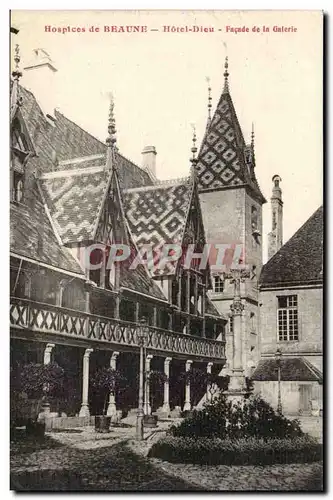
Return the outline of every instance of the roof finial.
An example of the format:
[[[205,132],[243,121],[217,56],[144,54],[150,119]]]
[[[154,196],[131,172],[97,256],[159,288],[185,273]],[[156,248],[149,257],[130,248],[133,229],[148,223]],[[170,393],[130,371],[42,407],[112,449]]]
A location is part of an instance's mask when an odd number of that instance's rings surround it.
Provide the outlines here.
[[[225,61],[224,68],[225,66],[224,77],[224,88],[223,92],[228,92],[229,90],[229,84],[228,79],[229,75],[228,68],[228,56],[225,57]]]
[[[19,80],[22,74],[19,68],[20,59],[19,46],[20,45],[16,44],[15,49],[14,59],[15,65],[14,69],[12,73],[13,79],[13,83],[11,91],[11,119],[15,118],[14,117],[16,112],[17,106],[21,106],[23,101],[20,95],[19,90]]]
[[[18,82],[20,77],[22,76],[22,72],[19,69],[20,57],[20,53],[19,46],[17,43],[15,46],[15,56],[14,54],[15,67],[14,71],[12,73],[13,78]]]
[[[254,123],[252,122],[251,140],[251,146],[253,150],[254,148],[254,140],[255,136],[254,129]]]
[[[211,93],[210,78],[208,77],[206,77],[206,79],[208,86],[208,113],[207,128],[208,128],[211,122],[211,116],[212,100]]]
[[[106,140],[107,147],[114,148],[117,139],[116,138],[116,129],[115,125],[114,108],[114,101],[113,94],[111,93],[109,94],[110,102],[109,108],[108,127],[108,136]]]
[[[193,167],[196,162],[196,154],[197,150],[196,143],[197,139],[196,132],[196,128],[194,124],[192,124],[193,133],[192,140],[193,145],[191,149],[192,155],[191,162]]]

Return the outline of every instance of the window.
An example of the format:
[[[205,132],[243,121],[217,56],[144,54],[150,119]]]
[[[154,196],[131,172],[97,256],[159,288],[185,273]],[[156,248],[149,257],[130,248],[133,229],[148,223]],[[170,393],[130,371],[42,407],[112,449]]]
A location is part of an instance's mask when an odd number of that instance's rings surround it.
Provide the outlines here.
[[[20,173],[15,171],[14,170],[12,180],[13,178],[12,191],[12,201],[18,202],[22,202],[23,198],[23,175]]]
[[[219,293],[223,293],[224,289],[224,282],[221,278],[220,276],[215,276],[214,279],[214,292]]]
[[[233,335],[234,331],[234,320],[233,316],[230,316],[229,325],[229,329],[231,334],[232,333]]]
[[[258,212],[256,207],[254,206],[252,206],[251,209],[251,223],[252,231],[258,229]]]
[[[297,299],[297,295],[292,295],[290,296],[278,297],[278,341],[294,341],[298,340],[299,336],[298,329],[298,318]]]

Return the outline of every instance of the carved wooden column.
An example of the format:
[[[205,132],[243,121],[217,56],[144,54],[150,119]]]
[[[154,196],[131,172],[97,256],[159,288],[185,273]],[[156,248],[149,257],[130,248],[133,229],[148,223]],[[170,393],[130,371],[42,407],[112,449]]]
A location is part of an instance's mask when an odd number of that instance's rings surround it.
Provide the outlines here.
[[[185,399],[184,404],[183,411],[187,411],[191,410],[191,399],[190,386],[190,382],[188,381],[186,381],[185,386]],[[186,372],[189,372],[191,370],[191,366],[193,362],[192,360],[187,360],[186,363],[185,368]]]
[[[89,392],[89,361],[90,355],[93,351],[93,349],[89,348],[88,347],[85,351],[83,358],[83,374],[82,397],[82,402],[80,411],[79,416],[83,416],[85,417],[90,415],[89,408],[88,396]]]
[[[145,415],[149,415],[151,414],[150,395],[150,383],[149,379],[150,365],[153,355],[148,355],[146,356],[145,367],[145,381],[144,402],[144,413]]]
[[[64,290],[71,280],[67,279],[62,279],[59,283],[59,287],[56,294],[56,305],[61,307],[63,303],[63,296]]]
[[[194,305],[195,309],[194,312],[197,316],[198,314],[198,275],[199,274],[195,273],[195,279],[194,296]]]
[[[25,272],[24,291],[24,296],[29,299],[31,298],[32,285],[32,281],[33,277],[36,273],[36,271],[31,269],[26,269]]]
[[[187,318],[186,329],[186,333],[190,335],[191,318],[190,320],[191,308],[191,274],[190,270],[187,270],[186,275],[186,309],[188,314]]]
[[[158,327],[157,326],[157,308],[155,305],[153,308],[153,313],[152,326]]]
[[[202,326],[202,337],[205,338],[206,336],[206,320],[205,316],[206,308],[206,298],[207,280],[207,275],[205,278],[205,283],[203,283],[202,290],[202,315],[203,319]]]
[[[174,317],[174,313],[172,309],[168,314],[168,329],[169,331],[173,331],[174,321],[173,322]]]
[[[140,304],[141,303],[137,302],[135,304],[135,323],[139,323],[140,317]]]
[[[85,311],[86,313],[90,313],[90,292],[92,287],[92,283],[89,279],[89,269],[86,274],[87,279],[84,286],[85,290]],[[89,323],[90,321],[88,316],[87,315],[85,322],[85,336],[88,337],[89,335]]]
[[[181,307],[182,289],[182,281],[183,271],[181,267],[179,271],[178,282],[178,307],[181,311]]]
[[[115,399],[115,393],[114,391],[110,391],[109,397],[109,401],[107,411],[107,416],[116,417],[117,413],[117,411]],[[110,367],[112,370],[116,370],[117,360],[118,355],[119,357],[119,352],[115,351],[116,352],[113,352],[111,357],[110,360]]]

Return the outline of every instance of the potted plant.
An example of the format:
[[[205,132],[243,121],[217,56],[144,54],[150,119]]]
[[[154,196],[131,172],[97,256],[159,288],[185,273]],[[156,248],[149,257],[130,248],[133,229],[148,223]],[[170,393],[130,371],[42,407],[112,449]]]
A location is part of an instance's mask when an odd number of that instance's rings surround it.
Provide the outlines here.
[[[13,371],[11,379],[11,386],[13,402],[13,406],[16,407],[16,414],[15,419],[20,414],[20,420],[26,423],[26,433],[41,437],[45,432],[45,419],[50,410],[50,398],[57,395],[63,389],[64,371],[57,363],[42,364],[36,363],[30,363],[25,365],[18,365]]]
[[[163,386],[166,381],[168,381],[168,378],[166,374],[162,372],[155,370],[146,373],[146,382],[149,386],[150,401],[149,402],[153,411],[155,407],[156,396]],[[154,415],[146,413],[144,416],[144,426],[149,427],[156,427],[158,418],[154,413]]]
[[[193,398],[193,394],[198,394],[202,393],[204,394],[207,390],[208,380],[208,376],[207,372],[197,368],[191,368],[190,370],[181,372],[179,376],[179,382],[185,385],[190,384],[191,389],[190,393],[191,395],[191,399]],[[182,417],[187,418],[193,414],[193,410],[186,410],[181,413]]]
[[[102,415],[95,415],[95,430],[98,432],[109,432],[111,421],[111,416],[107,414],[108,407],[111,394],[115,397],[120,388],[121,383],[125,381],[125,377],[117,370],[107,367],[102,367],[104,368],[97,369],[91,381],[91,385],[95,390],[98,395],[103,399],[103,406]]]

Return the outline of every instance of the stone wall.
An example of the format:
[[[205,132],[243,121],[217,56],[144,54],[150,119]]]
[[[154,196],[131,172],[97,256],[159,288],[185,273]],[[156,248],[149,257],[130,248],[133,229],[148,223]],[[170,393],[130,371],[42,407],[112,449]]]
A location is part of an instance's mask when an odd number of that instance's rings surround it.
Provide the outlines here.
[[[303,356],[322,371],[322,288],[318,288],[279,289],[268,291],[261,291],[260,298],[261,305],[260,309],[261,351],[263,356],[269,354],[274,354],[279,346],[283,354],[294,356]],[[277,296],[297,295],[298,301],[299,340],[292,342],[277,342],[277,313],[278,303]]]

